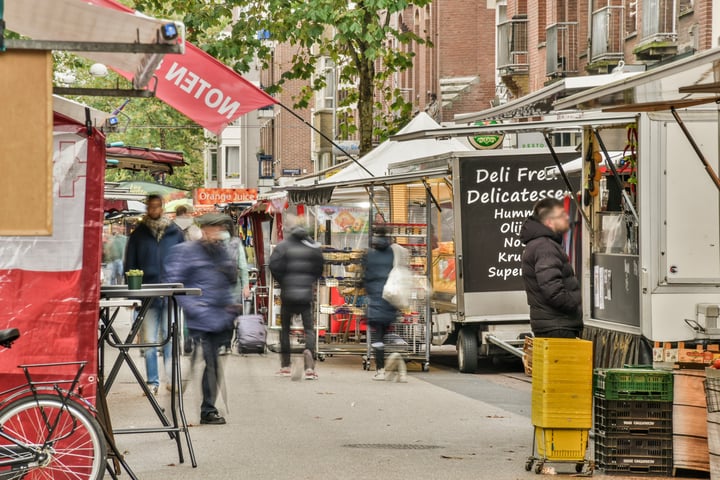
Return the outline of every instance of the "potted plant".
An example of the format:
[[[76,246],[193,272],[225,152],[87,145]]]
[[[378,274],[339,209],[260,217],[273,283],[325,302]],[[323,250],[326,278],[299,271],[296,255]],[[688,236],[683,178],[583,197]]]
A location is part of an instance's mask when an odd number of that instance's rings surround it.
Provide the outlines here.
[[[129,290],[137,290],[141,289],[142,285],[143,276],[144,272],[141,270],[133,269],[126,272],[127,282]]]

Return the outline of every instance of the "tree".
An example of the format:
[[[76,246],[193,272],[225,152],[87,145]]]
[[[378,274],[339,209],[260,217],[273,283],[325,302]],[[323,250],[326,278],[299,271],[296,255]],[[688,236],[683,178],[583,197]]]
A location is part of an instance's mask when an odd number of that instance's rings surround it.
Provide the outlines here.
[[[414,53],[401,51],[400,45],[421,44],[430,41],[409,31],[403,31],[393,25],[392,18],[412,4],[406,0],[227,0],[223,2],[199,2],[195,0],[135,0],[135,8],[153,15],[180,16],[187,26],[189,39],[240,73],[247,72],[257,58],[266,69],[271,63],[273,46],[268,40],[291,45],[297,49],[290,68],[283,73],[275,85],[268,86],[269,93],[279,91],[287,80],[296,79],[308,81],[308,85],[295,100],[294,108],[306,108],[315,92],[326,86],[325,75],[319,71],[319,60],[325,56],[337,66],[340,84],[352,85],[339,107],[349,107],[357,103],[358,121],[349,131],[359,130],[361,155],[371,150],[374,135],[384,137],[409,117],[411,106],[393,85],[392,76],[412,66]],[[412,5],[423,7],[431,0],[415,0]],[[233,12],[241,12],[237,21],[233,20]]]
[[[138,98],[130,101],[121,112],[125,115],[119,115],[120,123],[120,131],[107,133],[107,142],[121,142],[129,146],[133,146],[182,151],[187,165],[174,170],[173,174],[167,178],[166,183],[175,187],[188,190],[203,186],[204,182],[204,152],[207,141],[205,137],[203,128],[172,108],[156,98]],[[72,74],[75,78],[74,86],[90,86],[98,88],[116,88],[118,84],[127,85],[126,81],[113,72],[104,78],[94,78],[89,73],[90,61],[66,52],[55,52],[54,57],[55,71],[61,74]],[[77,101],[106,112],[112,112],[124,103],[124,99],[115,97],[84,97],[76,97]],[[105,178],[110,181],[141,180],[154,181],[148,173],[109,169]]]

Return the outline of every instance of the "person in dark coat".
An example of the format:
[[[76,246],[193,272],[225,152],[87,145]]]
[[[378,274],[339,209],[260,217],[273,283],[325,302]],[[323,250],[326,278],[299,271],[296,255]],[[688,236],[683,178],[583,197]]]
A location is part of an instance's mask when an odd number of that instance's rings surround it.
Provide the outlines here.
[[[394,253],[391,247],[392,239],[387,236],[387,230],[383,227],[377,227],[374,233],[371,244],[372,248],[368,251],[363,263],[363,283],[368,299],[368,309],[367,314],[368,324],[373,330],[372,346],[375,353],[377,370],[372,380],[385,380],[385,362],[384,339],[390,324],[395,321],[398,315],[398,310],[383,298],[383,291],[389,275],[393,267]]]
[[[171,283],[181,283],[190,288],[201,288],[202,296],[178,296],[177,300],[184,311],[187,328],[194,345],[201,348],[205,365],[202,380],[203,399],[201,406],[201,424],[225,424],[225,420],[219,413],[215,405],[219,381],[221,381],[219,362],[219,349],[225,338],[227,331],[232,328],[239,309],[235,301],[234,292],[237,281],[237,262],[230,256],[224,243],[230,239],[226,225],[230,218],[225,215],[212,213],[204,215],[198,219],[204,237],[200,241],[184,243],[173,248],[168,256],[165,267],[165,281]]]
[[[562,202],[551,197],[540,201],[535,205],[532,216],[525,221],[520,233],[521,241],[526,245],[522,259],[522,271],[530,312],[531,328],[536,337],[575,338],[580,336],[583,328],[581,289],[569,260],[562,246],[562,235],[569,230],[569,219]]]
[[[160,283],[165,260],[171,248],[184,241],[184,235],[176,225],[167,217],[163,215],[163,200],[160,195],[148,195],[146,202],[147,212],[127,241],[125,257],[125,272],[136,269],[143,271],[143,283],[149,284]],[[142,330],[143,340],[148,343],[158,343],[167,338],[167,301],[160,299],[156,299],[142,320]],[[157,393],[160,383],[158,368],[157,348],[151,347],[144,350],[147,378],[147,382],[153,393]],[[171,342],[167,342],[163,347],[163,360],[166,376],[170,377],[171,350]]]
[[[281,368],[277,375],[282,376],[290,376],[290,331],[293,315],[301,315],[305,334],[306,348],[304,352],[305,364],[305,377],[308,381],[317,379],[317,374],[315,370],[315,335],[314,322],[311,307],[313,299],[315,282],[322,276],[324,263],[323,256],[318,244],[311,239],[303,226],[294,226],[285,240],[278,244],[270,257],[269,266],[274,279],[280,284],[281,292]]]

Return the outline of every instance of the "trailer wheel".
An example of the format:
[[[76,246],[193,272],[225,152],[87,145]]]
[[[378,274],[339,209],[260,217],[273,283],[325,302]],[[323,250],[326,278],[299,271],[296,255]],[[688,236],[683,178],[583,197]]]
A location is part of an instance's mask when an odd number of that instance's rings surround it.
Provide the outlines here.
[[[478,344],[476,332],[474,329],[465,327],[460,330],[458,337],[457,347],[458,355],[458,362],[460,373],[473,373],[477,370],[478,364]]]

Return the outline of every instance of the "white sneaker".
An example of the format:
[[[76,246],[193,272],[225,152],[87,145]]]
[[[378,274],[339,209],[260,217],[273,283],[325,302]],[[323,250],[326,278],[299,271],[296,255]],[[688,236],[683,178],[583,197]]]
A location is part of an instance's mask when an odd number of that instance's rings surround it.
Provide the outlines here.
[[[379,369],[372,378],[373,380],[378,381],[384,381],[385,379],[385,370],[383,369]]]

